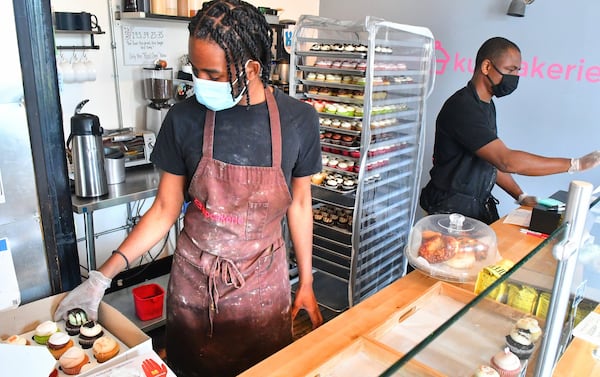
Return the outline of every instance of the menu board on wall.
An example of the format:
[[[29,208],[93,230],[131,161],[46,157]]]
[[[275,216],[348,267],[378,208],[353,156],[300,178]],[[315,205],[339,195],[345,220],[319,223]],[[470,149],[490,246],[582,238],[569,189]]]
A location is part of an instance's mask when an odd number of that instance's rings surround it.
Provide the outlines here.
[[[162,28],[150,27],[141,27],[130,25],[122,25],[123,43],[123,56],[125,65],[152,65],[158,59],[166,59],[165,32]]]

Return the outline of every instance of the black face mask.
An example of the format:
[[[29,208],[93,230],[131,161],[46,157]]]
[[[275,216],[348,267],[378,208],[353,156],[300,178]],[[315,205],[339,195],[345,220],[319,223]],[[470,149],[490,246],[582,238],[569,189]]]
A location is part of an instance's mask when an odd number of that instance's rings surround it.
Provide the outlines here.
[[[519,79],[518,75],[505,74],[499,71],[492,62],[492,66],[502,77],[501,81],[497,84],[494,84],[488,74],[486,76],[492,85],[492,90],[493,94],[497,97],[502,97],[511,94],[517,88]]]

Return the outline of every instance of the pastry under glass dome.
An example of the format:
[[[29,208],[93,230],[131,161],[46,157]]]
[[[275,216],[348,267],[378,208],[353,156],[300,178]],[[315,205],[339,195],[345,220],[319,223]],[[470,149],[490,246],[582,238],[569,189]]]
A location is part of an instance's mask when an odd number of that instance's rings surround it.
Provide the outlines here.
[[[497,241],[495,233],[489,226],[478,220],[456,214],[442,214],[426,216],[418,221],[410,232],[406,253],[408,260],[412,267],[432,277],[442,280],[454,282],[475,282],[479,271],[485,267],[493,264],[501,259],[497,249]]]

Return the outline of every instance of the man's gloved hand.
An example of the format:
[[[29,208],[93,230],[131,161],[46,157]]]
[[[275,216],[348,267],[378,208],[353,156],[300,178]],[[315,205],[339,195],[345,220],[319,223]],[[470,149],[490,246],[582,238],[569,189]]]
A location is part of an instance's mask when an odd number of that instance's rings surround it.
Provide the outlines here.
[[[536,196],[532,196],[525,193],[522,194],[518,196],[517,204],[532,207],[536,206],[538,203],[537,198]]]
[[[575,158],[571,159],[571,166],[568,171],[570,173],[578,172],[588,170],[600,165],[600,150],[598,150],[585,155],[579,158]]]
[[[105,290],[111,285],[111,279],[106,277],[100,271],[90,271],[88,279],[68,293],[64,299],[62,300],[54,314],[54,320],[57,321],[65,319],[66,321],[68,311],[74,308],[81,308],[86,312],[89,319],[98,320],[98,307],[104,295]]]

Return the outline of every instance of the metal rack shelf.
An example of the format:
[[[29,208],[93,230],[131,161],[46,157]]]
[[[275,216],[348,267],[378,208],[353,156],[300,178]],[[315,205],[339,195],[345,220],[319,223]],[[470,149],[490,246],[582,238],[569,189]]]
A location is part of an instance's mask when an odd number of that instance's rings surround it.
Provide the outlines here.
[[[360,167],[356,192],[344,193],[313,185],[311,189],[315,208],[322,203],[353,210],[351,232],[315,222],[313,240],[313,266],[320,274],[315,275],[315,290],[318,299],[327,294],[318,291],[324,284],[318,280],[337,278],[336,282],[346,282],[337,291],[337,295],[347,294],[346,300],[349,308],[402,276],[406,270],[406,261],[403,251],[416,209],[423,146],[420,142],[424,131],[425,98],[430,91],[435,57],[433,53],[433,36],[417,34],[400,25],[367,18],[366,22],[353,23],[303,15],[295,28],[295,40],[292,47],[290,95],[301,94],[301,98],[320,109],[323,101],[339,102],[354,109],[354,116],[318,112],[323,124],[328,119],[361,123],[361,127],[351,133],[356,136],[351,147],[331,143],[329,138],[323,137],[321,144],[325,157],[332,153],[351,156],[356,167]],[[365,78],[355,82],[336,82],[337,78],[326,80],[313,80],[314,73],[343,74]],[[323,67],[328,61],[340,68],[346,60],[360,62],[361,69],[349,70]],[[361,52],[333,51],[345,43],[363,47]],[[358,98],[334,95],[340,90],[359,91],[364,93]],[[347,133],[342,130],[322,125],[322,132]],[[321,48],[327,44],[332,44],[327,51],[316,50],[315,44]],[[404,80],[393,80],[401,76],[407,76]]]

